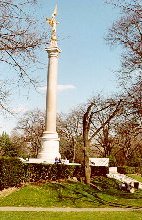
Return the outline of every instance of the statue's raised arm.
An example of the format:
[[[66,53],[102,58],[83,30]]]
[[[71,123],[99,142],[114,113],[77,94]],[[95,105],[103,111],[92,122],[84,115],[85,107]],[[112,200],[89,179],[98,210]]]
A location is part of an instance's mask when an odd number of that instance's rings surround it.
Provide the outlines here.
[[[54,46],[56,46],[57,42],[55,41],[57,41],[56,28],[56,27],[58,23],[56,20],[57,12],[57,5],[56,5],[51,17],[52,18],[48,18],[46,19],[48,23],[51,27],[51,42],[50,43]]]

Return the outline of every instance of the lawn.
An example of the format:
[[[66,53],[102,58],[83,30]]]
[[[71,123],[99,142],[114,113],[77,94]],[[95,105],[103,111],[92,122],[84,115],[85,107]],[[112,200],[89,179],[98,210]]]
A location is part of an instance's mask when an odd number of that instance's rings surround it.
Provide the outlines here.
[[[142,182],[142,176],[141,175],[131,174],[125,174],[128,176],[140,182]]]
[[[128,193],[120,190],[118,186],[118,182],[112,179],[109,179],[105,177],[96,177],[93,182],[94,188],[79,182],[75,183],[76,182],[58,182],[42,184],[30,184],[23,187],[9,195],[5,197],[0,197],[0,206],[22,206],[29,207],[27,206],[38,207],[83,207],[81,208],[90,207],[142,207],[142,190],[137,191],[133,194]]]
[[[69,220],[111,220],[132,220],[136,219],[138,220],[142,220],[142,212],[134,211],[130,211],[132,212],[73,212],[69,213],[65,212],[0,212],[0,219],[3,220],[45,220],[64,220],[62,219]]]
[[[78,183],[49,183],[40,186],[38,185],[30,185],[26,186],[6,197],[0,198],[0,206],[24,206],[43,207],[98,207],[101,203],[96,199],[94,194],[92,194],[92,189],[84,184]]]

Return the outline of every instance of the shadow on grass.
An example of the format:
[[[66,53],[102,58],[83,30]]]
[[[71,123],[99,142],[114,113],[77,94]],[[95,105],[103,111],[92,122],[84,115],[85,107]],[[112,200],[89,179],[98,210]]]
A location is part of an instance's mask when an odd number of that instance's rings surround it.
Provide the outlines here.
[[[96,186],[95,189],[87,185],[80,183],[72,183],[74,182],[66,183],[52,183],[48,184],[48,187],[52,188],[52,190],[56,191],[58,202],[68,201],[77,206],[79,206],[80,202],[86,202],[97,206],[101,205],[101,206],[122,207],[133,208],[137,207],[141,207],[141,205],[136,205],[130,204],[135,202],[139,199],[142,199],[142,191],[137,191],[133,194],[119,190],[119,182],[116,181],[111,179],[107,179],[107,182],[105,177],[96,177],[93,182],[93,185]],[[130,201],[133,200],[133,202]]]

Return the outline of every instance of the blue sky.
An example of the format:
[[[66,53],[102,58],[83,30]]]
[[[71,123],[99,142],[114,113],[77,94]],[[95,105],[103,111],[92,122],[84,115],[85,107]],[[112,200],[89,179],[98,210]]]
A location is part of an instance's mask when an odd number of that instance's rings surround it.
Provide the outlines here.
[[[121,48],[110,48],[105,42],[104,38],[109,28],[119,15],[118,11],[111,6],[104,3],[104,0],[74,0],[70,1],[66,0],[60,0],[56,1],[52,0],[40,0],[39,3],[34,10],[34,16],[41,20],[47,29],[49,29],[47,23],[45,22],[45,18],[50,16],[55,6],[56,2],[58,3],[58,18],[59,24],[57,29],[59,42],[58,43],[62,52],[59,59],[58,84],[58,99],[57,108],[58,112],[68,112],[76,106],[86,101],[92,96],[101,93],[106,96],[113,94],[117,91],[117,80],[114,71],[118,69],[120,65],[120,56]],[[29,89],[22,88],[22,89],[17,88],[13,93],[14,95],[10,97],[10,103],[11,107],[16,114],[14,117],[10,115],[0,115],[0,132],[5,131],[9,133],[16,125],[17,121],[25,111],[34,109],[35,108],[45,109],[45,91],[41,88],[38,89],[38,94],[32,87]],[[46,85],[46,81],[47,69],[45,64],[45,68],[39,70],[38,68],[35,73],[42,82],[40,86],[44,88]],[[1,70],[5,72],[5,76],[15,77],[13,70],[9,69],[2,65]],[[41,61],[47,64],[48,58],[46,51],[40,51],[40,61]]]

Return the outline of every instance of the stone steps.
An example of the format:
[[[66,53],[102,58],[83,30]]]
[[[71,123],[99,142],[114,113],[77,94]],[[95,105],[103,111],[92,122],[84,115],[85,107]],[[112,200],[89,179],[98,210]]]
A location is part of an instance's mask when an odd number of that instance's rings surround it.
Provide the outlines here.
[[[106,175],[108,176],[106,177],[113,178],[120,181],[120,182],[124,182],[128,184],[132,183],[133,185],[135,181],[136,182],[139,182],[139,189],[142,189],[142,183],[134,179],[123,174],[117,173],[110,173]]]

